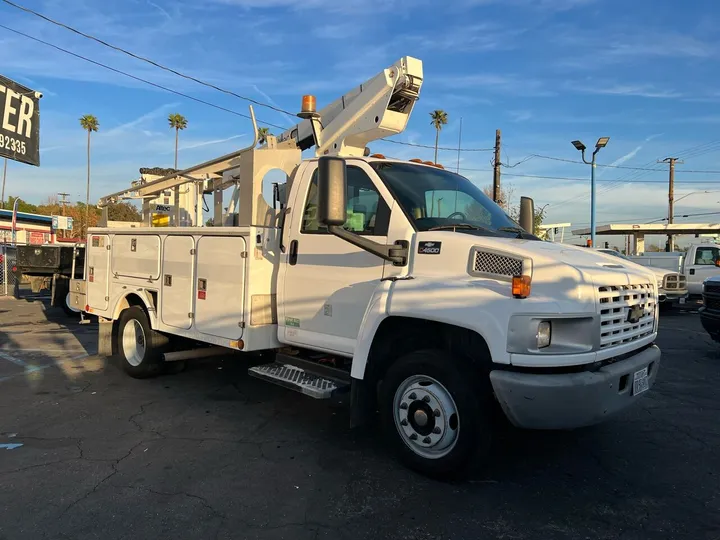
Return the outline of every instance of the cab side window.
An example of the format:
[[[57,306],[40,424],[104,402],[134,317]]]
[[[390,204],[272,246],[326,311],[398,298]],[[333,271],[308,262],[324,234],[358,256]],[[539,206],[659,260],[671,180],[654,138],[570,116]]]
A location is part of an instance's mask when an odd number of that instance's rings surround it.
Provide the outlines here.
[[[347,171],[347,190],[346,194],[347,208],[347,219],[343,227],[347,230],[361,235],[386,236],[388,231],[390,212],[389,208],[366,173],[358,167],[348,166]],[[301,233],[308,234],[328,234],[327,228],[318,223],[317,214],[318,192],[317,186],[318,170],[316,169],[313,174],[310,185],[304,211],[301,228]]]
[[[700,247],[696,249],[696,254],[694,264],[697,265],[714,265],[717,258],[720,257],[720,250],[716,247]]]

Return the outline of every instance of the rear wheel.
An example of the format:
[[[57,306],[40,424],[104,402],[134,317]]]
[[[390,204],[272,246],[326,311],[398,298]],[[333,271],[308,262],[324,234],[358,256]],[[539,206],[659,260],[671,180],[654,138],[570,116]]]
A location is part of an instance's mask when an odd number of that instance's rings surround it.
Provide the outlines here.
[[[489,388],[489,382],[479,381],[475,372],[443,351],[416,351],[403,357],[390,367],[381,385],[380,398],[381,415],[386,439],[399,457],[407,466],[426,475],[438,478],[451,478],[463,472],[475,457],[488,451],[491,438],[490,408],[482,405],[490,403],[485,391]]]
[[[146,313],[140,306],[131,306],[123,311],[120,317],[117,337],[118,341],[118,350],[120,354],[125,372],[135,378],[147,378],[158,374],[162,371],[163,363],[162,356],[169,344],[169,338],[151,329]]]

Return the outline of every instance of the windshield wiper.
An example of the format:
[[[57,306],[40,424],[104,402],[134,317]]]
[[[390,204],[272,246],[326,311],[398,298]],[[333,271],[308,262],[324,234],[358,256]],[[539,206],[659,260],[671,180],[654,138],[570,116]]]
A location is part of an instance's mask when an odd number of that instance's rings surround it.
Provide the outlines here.
[[[469,224],[465,223],[460,223],[456,224],[447,224],[435,226],[428,229],[428,231],[441,230],[463,229],[474,230],[482,230],[489,231],[489,229],[482,227]]]
[[[530,233],[529,233],[523,229],[518,227],[500,227],[496,230],[504,232],[518,233],[516,238],[521,239],[523,238],[523,234],[530,235]]]

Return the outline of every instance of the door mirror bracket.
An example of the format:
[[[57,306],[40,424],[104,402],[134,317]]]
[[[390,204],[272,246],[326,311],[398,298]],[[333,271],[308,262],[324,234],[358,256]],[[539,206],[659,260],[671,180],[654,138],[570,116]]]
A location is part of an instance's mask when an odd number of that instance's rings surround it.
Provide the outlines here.
[[[347,179],[347,170],[345,160],[339,157],[329,156],[321,156],[318,162],[318,222],[327,227],[329,232],[349,243],[392,263],[396,266],[406,266],[409,252],[409,243],[404,240],[398,240],[392,245],[381,244],[342,228],[347,218],[346,201]]]

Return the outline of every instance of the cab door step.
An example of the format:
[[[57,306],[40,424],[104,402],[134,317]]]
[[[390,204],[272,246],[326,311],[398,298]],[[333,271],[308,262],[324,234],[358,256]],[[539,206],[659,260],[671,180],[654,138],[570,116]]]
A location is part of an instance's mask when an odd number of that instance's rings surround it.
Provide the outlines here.
[[[316,363],[311,361],[283,354],[277,354],[275,362],[251,367],[247,370],[249,375],[266,381],[301,393],[316,399],[330,399],[335,393],[348,390],[351,382],[349,372]]]

